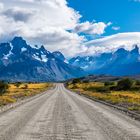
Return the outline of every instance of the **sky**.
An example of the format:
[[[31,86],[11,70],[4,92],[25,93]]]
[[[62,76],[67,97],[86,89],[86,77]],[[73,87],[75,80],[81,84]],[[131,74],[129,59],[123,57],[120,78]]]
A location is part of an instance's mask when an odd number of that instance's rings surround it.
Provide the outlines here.
[[[128,49],[132,49],[134,44],[140,44],[140,0],[9,0],[0,0],[0,42],[10,41],[16,36],[22,36],[25,40],[32,45],[44,45],[47,50],[52,51],[61,51],[67,57],[71,57],[79,55],[93,55],[109,51],[113,51],[123,46],[124,48]]]
[[[95,21],[100,22],[98,21],[105,22],[111,22],[112,24],[109,29],[107,29],[105,34],[103,35],[109,35],[122,32],[135,32],[140,31],[140,1],[138,0],[69,0],[69,6],[73,7],[78,11],[79,11],[82,16],[81,21],[83,22],[87,20],[91,22],[95,20]],[[114,27],[119,27],[117,28],[112,28]],[[115,30],[110,30],[113,29]]]

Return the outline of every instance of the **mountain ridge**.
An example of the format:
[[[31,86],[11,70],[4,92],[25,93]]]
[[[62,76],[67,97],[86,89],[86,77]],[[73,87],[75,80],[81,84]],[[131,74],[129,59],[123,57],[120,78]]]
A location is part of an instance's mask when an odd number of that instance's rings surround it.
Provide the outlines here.
[[[56,51],[51,53],[50,51],[46,50],[44,46],[38,47],[39,46],[32,47],[26,43],[26,41],[21,37],[13,37],[15,38],[11,41],[7,43],[0,43],[0,80],[15,81],[39,81],[37,82],[45,81],[43,82],[50,81],[56,82],[59,81],[64,81],[72,78],[76,78],[85,76],[90,74],[105,75],[121,76],[138,75],[140,74],[140,59],[139,46],[136,44],[132,46],[133,50],[129,51],[124,48],[120,47],[119,49],[114,52],[104,53],[99,54],[101,55],[91,56],[80,56],[74,57],[68,60],[65,57],[60,51]]]
[[[83,70],[81,69],[66,63],[61,59],[57,57],[52,53],[48,51],[42,46],[39,48],[34,48],[27,44],[25,40],[21,37],[15,37],[11,42],[7,43],[1,43],[0,46],[0,80],[15,81],[38,81],[38,82],[42,81],[46,82],[47,81],[62,81],[67,79],[79,77],[84,74]]]
[[[105,74],[109,75],[120,76],[135,75],[140,74],[140,56],[138,44],[137,46],[136,44],[132,47],[134,48],[130,51],[127,50],[123,48],[120,48],[114,52],[110,53],[103,53],[97,56],[88,56],[80,57],[80,56],[73,58],[69,60],[69,63],[74,66],[78,66],[82,68],[87,72],[91,74]]]

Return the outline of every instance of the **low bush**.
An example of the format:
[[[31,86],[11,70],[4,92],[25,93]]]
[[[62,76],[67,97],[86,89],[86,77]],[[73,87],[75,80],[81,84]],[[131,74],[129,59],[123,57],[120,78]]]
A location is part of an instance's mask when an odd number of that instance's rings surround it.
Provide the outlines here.
[[[8,84],[2,81],[0,81],[0,96],[3,95],[8,88]]]
[[[97,92],[106,93],[110,93],[110,91],[109,87],[87,87],[89,88],[84,88],[85,92],[87,89],[88,91]]]
[[[116,89],[117,87],[117,90],[130,90],[132,88],[133,84],[133,80],[129,79],[130,78],[127,78],[123,79],[119,81],[118,81],[117,85]]]
[[[14,84],[18,89],[20,87],[21,83],[22,82],[17,82]]]
[[[112,86],[111,85],[110,90],[113,91],[117,90],[117,87],[116,86]]]
[[[105,82],[104,85],[107,86],[111,86],[115,84],[114,82],[108,81],[109,82]]]
[[[97,92],[106,93],[110,93],[110,89],[107,87],[100,87],[96,89]]]
[[[140,81],[138,79],[135,83],[135,85],[136,85],[140,86]]]
[[[84,83],[89,83],[89,80],[83,80]]]
[[[72,84],[80,83],[82,81],[79,79],[73,79]]]

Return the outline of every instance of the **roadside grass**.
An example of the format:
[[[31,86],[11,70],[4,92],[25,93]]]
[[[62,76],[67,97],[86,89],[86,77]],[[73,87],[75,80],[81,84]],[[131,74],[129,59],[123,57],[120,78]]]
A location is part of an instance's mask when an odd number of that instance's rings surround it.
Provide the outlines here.
[[[105,83],[96,82],[92,82],[86,83],[83,82],[79,83],[67,83],[67,87],[70,89],[75,91],[86,96],[88,96],[92,98],[104,101],[112,104],[115,105],[127,108],[129,110],[134,111],[138,113],[140,113],[140,85],[133,85],[133,87],[129,90],[111,90],[112,88],[110,87],[113,87],[117,85],[116,81],[114,84],[115,85],[110,85],[106,86]]]
[[[8,88],[5,93],[1,96],[0,97],[0,106],[6,105],[10,103],[14,103],[27,97],[33,96],[42,92],[46,90],[51,86],[52,86],[51,84],[47,83],[19,83],[21,84],[17,86],[16,84],[8,84]]]

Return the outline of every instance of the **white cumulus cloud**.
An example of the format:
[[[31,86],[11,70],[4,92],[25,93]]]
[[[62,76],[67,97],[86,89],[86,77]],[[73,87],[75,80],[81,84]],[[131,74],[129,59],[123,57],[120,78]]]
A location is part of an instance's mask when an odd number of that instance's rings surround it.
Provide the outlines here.
[[[88,34],[95,35],[97,35],[95,34],[100,35],[104,33],[106,28],[109,26],[110,26],[111,23],[110,22],[106,24],[107,23],[101,22],[95,23],[91,23],[87,21],[87,22],[82,23],[78,24],[75,28],[75,32],[81,33],[82,32]]]
[[[113,26],[112,29],[116,31],[120,30],[120,27],[118,26]]]

